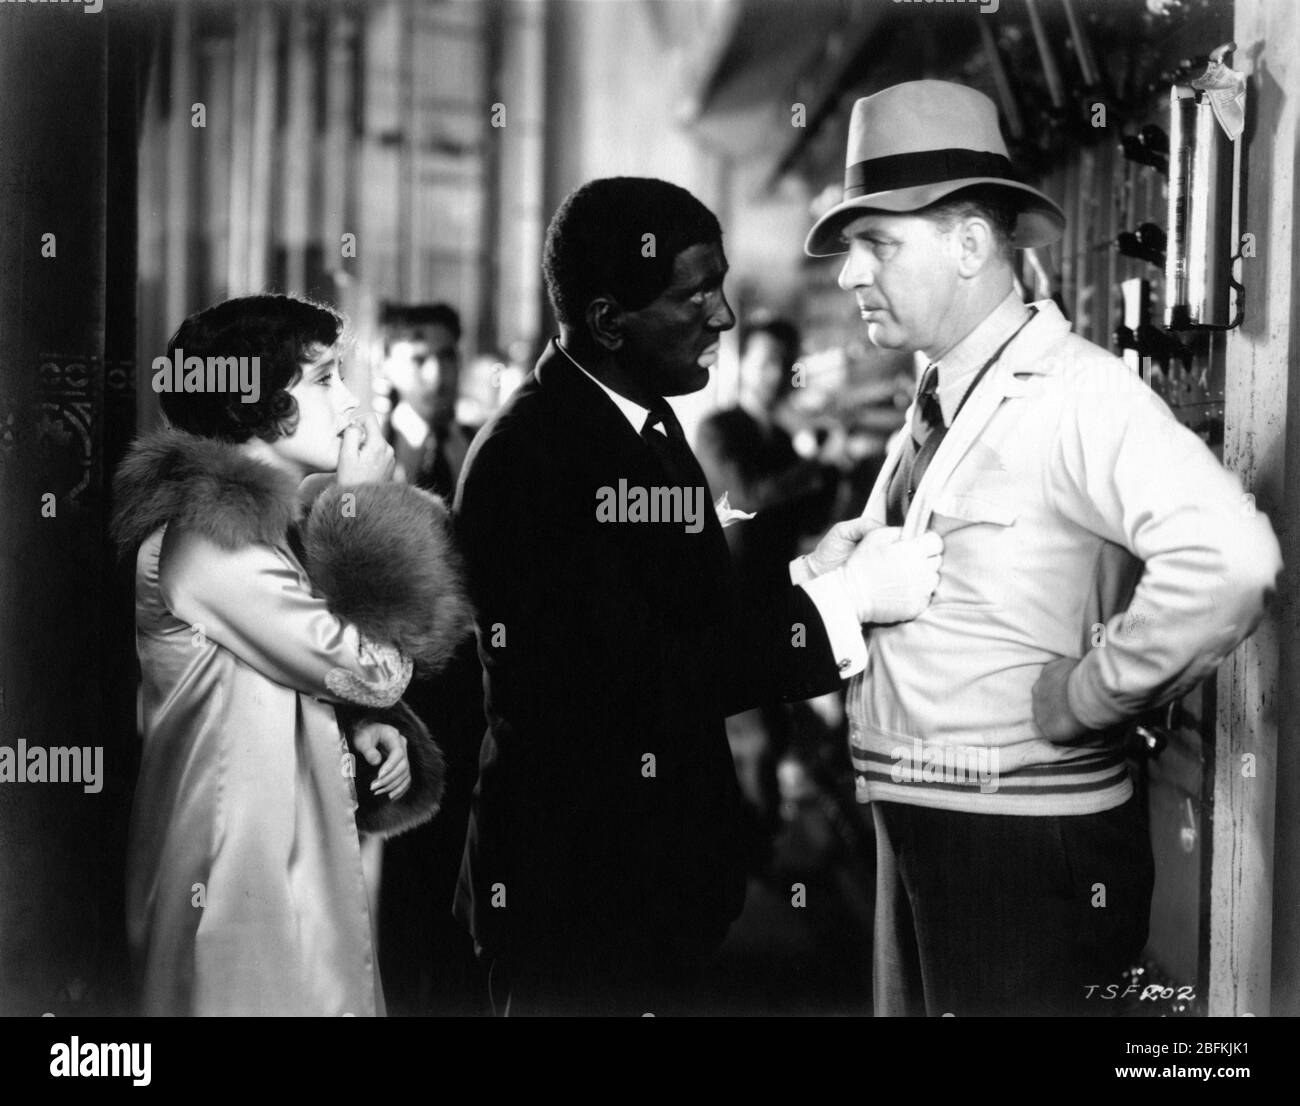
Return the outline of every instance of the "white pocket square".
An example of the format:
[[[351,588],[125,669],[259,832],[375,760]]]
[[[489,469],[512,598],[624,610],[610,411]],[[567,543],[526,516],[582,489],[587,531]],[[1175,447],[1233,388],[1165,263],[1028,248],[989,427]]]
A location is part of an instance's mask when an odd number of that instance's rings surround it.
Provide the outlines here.
[[[715,510],[720,524],[724,529],[737,522],[754,518],[756,512],[744,512],[731,507],[729,501],[728,494],[725,490],[714,504]]]

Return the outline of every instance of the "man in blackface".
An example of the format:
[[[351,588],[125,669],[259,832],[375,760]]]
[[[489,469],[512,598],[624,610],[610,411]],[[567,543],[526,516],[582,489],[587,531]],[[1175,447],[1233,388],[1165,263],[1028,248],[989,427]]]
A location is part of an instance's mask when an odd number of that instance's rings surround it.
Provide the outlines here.
[[[491,966],[494,1007],[501,1012],[641,1014],[708,1010],[710,999],[701,974],[741,908],[745,889],[739,792],[723,725],[724,716],[770,698],[801,699],[824,693],[861,668],[865,655],[861,625],[915,617],[936,585],[941,542],[932,534],[907,543],[889,529],[862,543],[860,521],[838,525],[759,601],[739,602],[712,494],[666,398],[704,388],[723,333],[735,324],[723,288],[727,267],[717,218],[685,189],[654,179],[616,178],[589,182],[565,200],[549,226],[543,269],[560,330],[530,376],[474,441],[458,488],[455,513],[476,604],[488,723],[456,907]],[[792,572],[817,579],[796,587]]]

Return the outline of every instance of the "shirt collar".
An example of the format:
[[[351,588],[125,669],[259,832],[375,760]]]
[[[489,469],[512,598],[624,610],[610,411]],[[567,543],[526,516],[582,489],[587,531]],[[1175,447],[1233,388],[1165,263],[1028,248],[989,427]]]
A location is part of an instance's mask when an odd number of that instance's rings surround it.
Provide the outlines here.
[[[390,425],[412,448],[421,448],[429,438],[435,436],[434,428],[411,404],[401,399],[394,407],[389,416]],[[461,440],[464,436],[454,416],[438,439],[445,445]]]
[[[419,449],[429,435],[429,426],[425,419],[406,401],[402,400],[395,405],[390,416],[390,424],[411,447]]]
[[[603,391],[623,414],[631,425],[635,433],[640,434],[651,412],[641,405],[614,391],[590,373],[568,353],[557,338],[553,340],[556,348],[577,368]],[[662,424],[657,424],[656,429],[666,434]]]
[[[964,338],[938,362],[940,383],[938,397],[946,425],[951,425],[958,409],[976,373],[1025,320],[1030,310],[1014,290]]]

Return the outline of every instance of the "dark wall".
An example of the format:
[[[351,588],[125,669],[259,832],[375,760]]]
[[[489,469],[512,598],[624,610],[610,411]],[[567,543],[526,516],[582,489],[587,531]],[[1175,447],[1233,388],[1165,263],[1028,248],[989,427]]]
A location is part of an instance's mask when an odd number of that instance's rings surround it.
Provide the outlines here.
[[[85,12],[81,5],[4,5],[0,10],[0,209],[4,210],[0,263],[0,743],[17,760],[22,747],[102,749],[98,792],[74,782],[0,782],[0,1014],[122,1012],[128,1003],[121,905],[123,840],[135,764],[133,647],[127,582],[114,569],[107,542],[107,484],[133,426],[135,309],[135,132],[138,30],[129,15]]]

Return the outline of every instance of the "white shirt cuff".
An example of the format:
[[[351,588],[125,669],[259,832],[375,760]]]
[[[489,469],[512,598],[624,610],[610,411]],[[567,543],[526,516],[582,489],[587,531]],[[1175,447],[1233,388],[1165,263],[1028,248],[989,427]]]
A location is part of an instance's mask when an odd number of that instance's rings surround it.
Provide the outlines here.
[[[862,629],[856,617],[853,604],[839,575],[835,573],[827,573],[820,577],[799,583],[809,595],[820,615],[841,678],[847,679],[865,670],[867,659],[867,648]],[[793,564],[790,572],[794,575]]]
[[[796,558],[789,563],[789,573],[792,584],[803,585],[816,578],[811,568],[809,558],[805,555]]]

